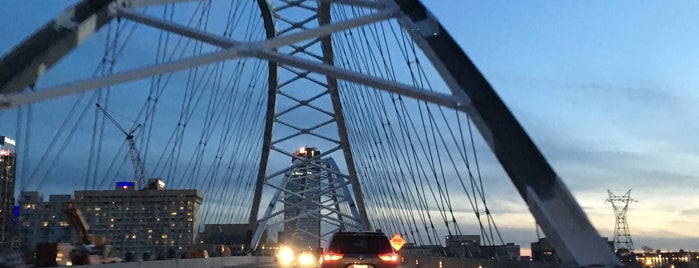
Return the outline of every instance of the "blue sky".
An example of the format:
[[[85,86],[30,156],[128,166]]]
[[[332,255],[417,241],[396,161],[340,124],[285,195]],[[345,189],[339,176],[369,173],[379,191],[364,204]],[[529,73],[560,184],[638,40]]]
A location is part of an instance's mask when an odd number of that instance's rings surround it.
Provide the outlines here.
[[[696,104],[699,99],[699,76],[695,75],[699,67],[699,26],[695,17],[699,12],[699,3],[692,1],[661,2],[657,1],[589,1],[585,2],[541,1],[425,1],[426,4],[476,64],[513,112],[573,193],[603,236],[612,236],[614,216],[610,205],[604,203],[607,188],[620,195],[632,188],[632,196],[640,202],[632,204],[629,214],[629,223],[637,249],[644,245],[655,248],[699,250],[699,197],[695,194],[699,186],[699,140],[695,137],[699,130],[699,109]],[[24,1],[12,0],[0,10],[0,19],[4,25],[0,31],[0,54],[5,52],[74,1]],[[505,179],[492,185],[491,196],[498,196],[500,216],[496,217],[501,227],[507,228],[519,243],[526,245],[532,238],[533,222],[521,200]],[[11,128],[0,125],[0,133]]]
[[[427,5],[477,65],[508,105],[572,191],[602,234],[611,237],[614,220],[611,207],[604,203],[607,188],[619,195],[632,188],[632,196],[640,202],[632,204],[628,218],[637,249],[642,245],[663,248],[681,247],[697,249],[698,200],[693,192],[699,185],[697,175],[699,143],[696,138],[699,111],[696,106],[698,79],[694,73],[699,65],[699,52],[696,48],[699,36],[695,15],[699,8],[699,3],[686,1],[664,2],[642,1],[591,2],[547,1],[428,1]],[[674,246],[667,241],[677,241]]]

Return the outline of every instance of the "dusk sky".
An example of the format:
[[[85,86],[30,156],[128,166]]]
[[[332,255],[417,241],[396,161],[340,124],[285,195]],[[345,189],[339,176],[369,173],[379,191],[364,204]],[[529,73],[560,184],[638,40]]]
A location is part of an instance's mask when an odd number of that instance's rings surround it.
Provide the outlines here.
[[[602,236],[613,237],[614,217],[611,205],[605,202],[608,190],[620,195],[631,189],[631,196],[639,202],[631,204],[627,220],[637,248],[699,250],[699,138],[699,74],[699,20],[699,1],[458,1],[432,0],[423,1],[475,63],[539,147],[578,201]],[[56,0],[44,1],[9,0],[0,11],[0,54],[6,54],[11,48],[75,1]],[[521,199],[507,179],[503,179],[487,188],[499,226],[509,231],[513,240],[528,247],[528,243],[534,241],[533,220]],[[1,123],[0,135],[14,136],[14,126]],[[484,157],[485,165],[496,165],[492,158]],[[15,119],[5,113],[0,118]]]

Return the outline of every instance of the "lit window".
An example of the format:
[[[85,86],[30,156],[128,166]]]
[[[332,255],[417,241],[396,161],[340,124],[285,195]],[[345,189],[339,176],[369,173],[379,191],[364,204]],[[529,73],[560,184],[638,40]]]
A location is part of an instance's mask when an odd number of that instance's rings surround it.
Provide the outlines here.
[[[68,227],[69,225],[70,224],[66,221],[60,221],[59,224],[60,227]]]
[[[49,223],[48,221],[43,221],[42,224],[43,227],[48,227]]]
[[[138,237],[135,235],[136,234],[132,235],[132,237],[130,238],[135,239]]]
[[[167,239],[167,235],[166,234],[162,234],[161,237],[163,239]]]
[[[180,210],[184,210],[184,207],[182,206],[180,206]]]
[[[187,220],[188,222],[192,222],[193,221],[192,217],[188,217]]]
[[[152,229],[148,229],[148,233],[152,233],[153,232]]]
[[[114,224],[110,224],[109,226],[110,228],[114,228]]]
[[[116,219],[112,218],[111,217],[110,222],[114,222],[114,220]]]
[[[170,215],[175,216],[177,215],[177,212],[171,212]]]
[[[101,211],[101,208],[99,207],[94,208],[95,211]]]

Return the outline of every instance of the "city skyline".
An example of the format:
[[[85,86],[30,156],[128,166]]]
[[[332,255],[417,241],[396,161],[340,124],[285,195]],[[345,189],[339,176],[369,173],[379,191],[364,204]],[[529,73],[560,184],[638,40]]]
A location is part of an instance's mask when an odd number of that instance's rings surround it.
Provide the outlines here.
[[[694,2],[676,2],[671,5],[645,2],[588,3],[584,4],[547,2],[533,4],[498,1],[483,3],[453,3],[449,1],[423,1],[477,65],[518,119],[574,195],[602,236],[613,238],[614,215],[610,204],[603,202],[607,197],[607,189],[620,194],[631,188],[631,196],[640,201],[631,205],[628,216],[632,236],[638,250],[643,246],[662,249],[699,250],[699,234],[690,232],[699,222],[699,202],[692,192],[699,186],[699,141],[693,138],[699,127],[693,123],[699,119],[699,111],[693,103],[699,98],[699,79],[690,71],[699,68],[699,53],[691,47],[699,36],[699,28],[692,19],[699,7]],[[486,189],[497,223],[511,239],[525,247],[535,240],[534,221],[521,199],[492,156],[485,154],[482,165],[490,172],[485,177],[491,180]],[[15,1],[0,16],[8,27],[1,34],[7,37],[0,41],[0,53],[4,54],[73,1],[37,2],[19,3]],[[42,10],[31,10],[35,16],[25,16],[14,21],[11,13],[30,12],[32,6],[42,5]],[[2,125],[0,135],[14,136],[13,126]]]

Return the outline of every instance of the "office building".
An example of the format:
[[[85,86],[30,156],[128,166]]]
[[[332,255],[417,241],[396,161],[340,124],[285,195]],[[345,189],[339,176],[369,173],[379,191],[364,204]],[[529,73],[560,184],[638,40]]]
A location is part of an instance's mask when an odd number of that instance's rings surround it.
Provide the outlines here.
[[[14,223],[14,213],[13,215],[14,201],[15,175],[16,171],[16,162],[15,141],[5,136],[0,136],[0,248],[11,248],[13,239],[12,234]]]
[[[320,168],[309,164],[301,165],[291,171],[289,181],[284,188],[284,228],[282,233],[280,233],[279,242],[295,245],[300,248],[313,249],[320,247],[320,220],[318,216],[320,213],[320,207],[316,204],[320,202],[320,196],[312,197],[308,197],[309,194],[317,194],[320,188],[321,172]],[[322,154],[314,148],[306,148],[302,147],[294,154],[299,157],[309,159]],[[302,161],[294,158],[291,164],[295,164]],[[321,161],[319,158],[315,160],[318,165],[322,165]],[[315,200],[306,200],[310,198]]]
[[[134,182],[117,182],[114,190],[99,190],[75,191],[75,201],[92,230],[94,234],[105,236],[107,242],[111,245],[113,254],[118,257],[150,260],[151,259],[178,258],[190,250],[195,243],[199,221],[198,216],[198,211],[203,199],[202,195],[199,191],[191,189],[181,190],[166,190],[163,179],[149,179],[147,187],[138,190]]]
[[[20,193],[19,202],[20,207],[17,219],[17,239],[19,243],[18,249],[24,252],[30,251],[35,249],[37,244],[41,242],[62,242],[69,243],[73,242],[74,232],[67,215],[63,212],[64,207],[66,203],[72,201],[71,195],[50,195],[48,201],[45,201],[41,193],[36,191],[24,191]]]

